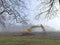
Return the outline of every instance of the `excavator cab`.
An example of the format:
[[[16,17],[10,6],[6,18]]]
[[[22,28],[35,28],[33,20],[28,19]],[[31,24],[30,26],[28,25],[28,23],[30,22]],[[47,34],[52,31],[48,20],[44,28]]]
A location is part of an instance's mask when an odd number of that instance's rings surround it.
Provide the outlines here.
[[[27,35],[32,34],[32,29],[30,28],[26,29],[21,31],[22,35]]]

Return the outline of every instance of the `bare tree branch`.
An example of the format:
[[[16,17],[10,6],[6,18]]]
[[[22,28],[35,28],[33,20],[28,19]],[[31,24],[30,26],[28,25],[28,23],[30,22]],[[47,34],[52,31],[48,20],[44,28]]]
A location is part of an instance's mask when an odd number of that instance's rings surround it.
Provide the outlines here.
[[[0,13],[1,14],[5,12],[6,12],[10,15],[14,15],[14,20],[15,18],[17,23],[18,19],[17,21],[18,17],[20,18],[20,21],[19,19],[20,23],[24,23],[24,21],[27,25],[27,20],[23,20],[25,19],[22,17],[21,18],[21,14],[17,12],[13,7],[11,10],[10,6],[12,5],[10,5],[5,1],[7,0],[1,0],[2,4],[2,5],[4,8],[5,9],[1,12]],[[16,1],[12,2],[14,1],[10,0],[11,3],[15,3],[17,5],[19,5],[18,2],[14,2]],[[26,8],[27,10],[26,6],[22,5],[21,4],[22,8]],[[24,2],[20,0],[19,0],[20,2],[20,3],[24,4]],[[23,11],[22,13],[24,13]],[[22,21],[21,22],[21,20],[22,20]]]
[[[57,8],[54,5],[55,4],[55,0],[50,0],[49,2],[43,2],[41,4],[43,4],[44,5],[42,8],[44,8],[44,7],[47,8],[47,7],[50,7],[45,11],[43,10],[43,12],[40,12],[38,15],[36,15],[36,17],[35,17],[36,19],[40,19],[40,16],[42,15],[45,14],[45,18],[49,18],[49,19],[52,18],[52,16],[54,16],[58,14],[56,12],[57,11]],[[46,5],[47,7],[44,6]],[[55,8],[56,10],[53,9]],[[45,13],[46,13],[46,14]]]

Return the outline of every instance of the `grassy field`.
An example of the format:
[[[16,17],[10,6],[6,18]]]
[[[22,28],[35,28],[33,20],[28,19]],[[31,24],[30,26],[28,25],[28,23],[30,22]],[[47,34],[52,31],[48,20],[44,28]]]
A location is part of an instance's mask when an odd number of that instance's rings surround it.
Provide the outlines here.
[[[40,38],[40,37],[28,36],[0,36],[0,45],[60,45],[60,40],[47,39]]]

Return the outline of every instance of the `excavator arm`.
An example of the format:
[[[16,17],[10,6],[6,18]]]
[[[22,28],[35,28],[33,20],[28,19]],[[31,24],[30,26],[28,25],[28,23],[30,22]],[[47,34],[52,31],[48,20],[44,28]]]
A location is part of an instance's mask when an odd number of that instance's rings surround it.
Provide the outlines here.
[[[43,32],[45,32],[45,28],[41,23],[41,27],[43,30]]]
[[[35,25],[37,26],[32,26],[29,28],[25,30],[20,31],[24,34],[31,34],[32,32],[33,27],[34,28],[38,28],[38,27],[43,29],[43,32],[45,32],[45,29],[43,25],[42,24],[39,26]]]

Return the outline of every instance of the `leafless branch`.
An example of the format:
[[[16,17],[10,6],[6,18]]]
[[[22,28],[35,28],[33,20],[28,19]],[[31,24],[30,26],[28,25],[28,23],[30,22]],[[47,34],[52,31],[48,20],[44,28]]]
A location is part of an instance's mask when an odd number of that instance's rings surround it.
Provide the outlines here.
[[[0,13],[1,14],[4,12],[6,12],[10,15],[14,15],[14,20],[15,18],[17,23],[18,20],[17,20],[19,16],[20,20],[19,20],[21,23],[26,22],[27,24],[26,19],[25,21],[23,17],[21,17],[21,14],[17,12],[13,7],[11,10],[10,5],[5,1],[7,0],[1,0],[2,4],[2,5],[4,8],[5,9],[1,12]],[[20,3],[24,4],[25,3],[21,0],[19,0],[20,2]],[[22,8],[26,8],[27,10],[26,6],[22,5],[21,4]],[[16,3],[15,1],[13,2],[17,5],[19,5],[17,1]],[[13,3],[12,0],[9,1],[12,3]],[[22,13],[24,13],[23,11]],[[21,20],[23,21],[20,21]]]
[[[57,14],[56,11],[57,11],[57,8],[54,5],[55,4],[55,0],[50,0],[49,2],[43,2],[41,4],[44,4],[44,6],[42,7],[43,9],[44,7],[46,8],[49,7],[49,9],[46,10],[46,11],[41,12],[35,17],[36,19],[40,19],[40,17],[41,15],[45,14],[45,18],[51,18],[52,16],[55,16]],[[45,7],[45,5],[47,5],[47,7]],[[54,7],[56,10],[54,10]],[[46,13],[46,14],[45,13]]]

